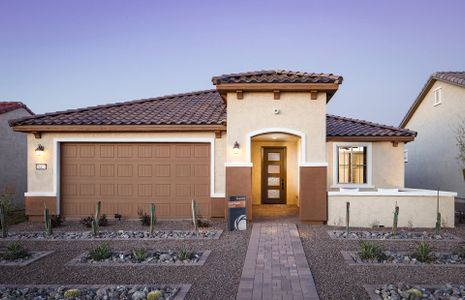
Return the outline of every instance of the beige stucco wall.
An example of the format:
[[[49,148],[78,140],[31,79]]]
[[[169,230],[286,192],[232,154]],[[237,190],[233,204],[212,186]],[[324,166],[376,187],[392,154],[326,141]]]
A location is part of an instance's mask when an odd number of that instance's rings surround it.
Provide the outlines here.
[[[463,176],[462,170],[465,166],[461,165],[456,158],[458,154],[458,149],[456,145],[456,135],[458,124],[465,119],[465,88],[444,82],[440,81],[436,81],[423,100],[412,117],[406,125],[407,128],[417,131],[418,135],[415,141],[407,145],[409,159],[406,165],[406,186],[410,187],[421,188],[435,189],[439,187],[442,190],[457,192],[458,196],[465,199],[465,182]],[[442,86],[442,104],[434,106],[434,90]]]
[[[224,196],[225,186],[225,177],[224,164],[226,160],[225,152],[226,142],[226,136],[223,132],[222,138],[216,139],[214,132],[195,132],[189,133],[168,132],[164,133],[43,133],[41,139],[36,139],[33,134],[28,134],[28,160],[27,167],[28,173],[27,186],[28,184],[27,193],[54,193],[54,170],[55,166],[54,139],[59,138],[88,139],[89,143],[94,139],[140,139],[139,141],[143,141],[143,139],[158,138],[181,139],[188,138],[213,138],[215,141],[215,169],[214,192],[220,196]],[[46,147],[42,156],[36,156],[35,149],[39,143]],[[36,163],[47,163],[47,171],[37,171],[35,168]]]
[[[436,219],[437,198],[433,195],[429,196],[364,196],[357,195],[351,196],[330,196],[328,198],[328,225],[337,226],[345,226],[346,214],[346,202],[350,202],[350,226],[357,227],[371,227],[375,225],[383,225],[386,227],[392,227],[393,217],[393,213],[396,203],[399,207],[399,212],[398,227],[420,227],[431,228],[435,227]],[[442,218],[442,226],[447,227],[454,227],[454,196],[440,196],[440,210]]]
[[[252,161],[253,165],[252,172],[252,192],[253,204],[261,204],[261,175],[262,170],[261,166],[262,154],[262,147],[267,146],[285,146],[287,155],[286,160],[287,190],[286,192],[287,204],[292,205],[298,205],[298,147],[297,142],[262,142],[254,141],[252,144]]]
[[[227,162],[232,163],[245,163],[250,162],[246,152],[247,138],[247,133],[268,128],[285,128],[300,131],[304,133],[306,140],[306,162],[326,162],[326,151],[325,147],[326,139],[326,93],[319,93],[316,101],[310,99],[310,93],[282,92],[279,100],[274,100],[272,92],[244,92],[244,99],[237,99],[236,93],[227,93],[227,100],[228,129],[227,134]],[[239,154],[233,154],[233,146],[235,141],[238,141],[241,146],[241,150]],[[275,108],[280,110],[279,114],[274,113]]]
[[[394,147],[392,142],[380,142],[360,143],[354,142],[353,145],[371,145],[372,157],[372,163],[371,168],[372,178],[371,187],[388,188],[404,188],[404,143],[398,143],[397,147]],[[337,142],[328,142],[326,146],[326,154],[328,162],[328,179],[327,177],[328,188],[338,186],[334,174],[334,170],[336,162],[334,160],[334,144],[339,145],[346,145],[349,143]]]

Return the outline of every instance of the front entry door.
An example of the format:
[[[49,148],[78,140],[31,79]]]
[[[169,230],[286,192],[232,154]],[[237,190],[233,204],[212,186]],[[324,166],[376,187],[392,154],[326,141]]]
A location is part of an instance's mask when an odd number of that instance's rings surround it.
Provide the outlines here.
[[[262,204],[286,204],[286,147],[263,147],[262,170]]]

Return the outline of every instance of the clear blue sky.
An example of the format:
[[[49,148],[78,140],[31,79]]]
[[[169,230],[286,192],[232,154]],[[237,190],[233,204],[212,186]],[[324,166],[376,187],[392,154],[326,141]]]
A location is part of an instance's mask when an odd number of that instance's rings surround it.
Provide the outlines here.
[[[330,113],[397,125],[432,72],[465,69],[465,1],[422,1],[418,0],[362,1],[163,1],[61,1],[42,1],[0,0],[0,100],[23,100],[35,113],[40,113],[99,104],[212,88],[211,76],[225,73],[267,69],[284,69],[315,72],[331,72],[344,76],[344,83],[327,108]]]

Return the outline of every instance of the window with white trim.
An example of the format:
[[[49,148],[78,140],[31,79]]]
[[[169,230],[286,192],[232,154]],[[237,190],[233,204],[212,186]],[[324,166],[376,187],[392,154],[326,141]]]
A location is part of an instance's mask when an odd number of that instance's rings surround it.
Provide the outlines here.
[[[408,163],[408,149],[404,149],[404,163]]]
[[[338,146],[337,148],[338,166],[337,170],[338,172],[337,176],[338,184],[367,184],[367,146]]]
[[[442,103],[442,89],[443,88],[439,87],[434,90],[433,91],[433,95],[434,99],[433,106],[436,106]]]

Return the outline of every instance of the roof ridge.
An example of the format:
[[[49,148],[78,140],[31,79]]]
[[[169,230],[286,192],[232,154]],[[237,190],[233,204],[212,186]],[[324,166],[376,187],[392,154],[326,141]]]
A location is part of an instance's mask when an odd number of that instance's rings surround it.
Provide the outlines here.
[[[11,120],[10,124],[13,124],[19,121],[22,121],[26,119],[37,119],[42,117],[53,116],[63,114],[69,114],[77,112],[90,111],[104,108],[117,107],[125,105],[129,105],[142,103],[159,100],[180,97],[216,92],[216,89],[210,89],[208,90],[194,91],[182,93],[170,94],[156,97],[146,98],[131,100],[120,102],[103,104],[99,105],[90,106],[79,108],[69,109],[61,111],[58,111],[30,116],[17,119]]]
[[[404,132],[408,132],[413,133],[415,132],[408,129],[407,129],[394,126],[382,124],[364,120],[353,118],[340,116],[329,114],[327,114],[327,117],[331,117],[339,119],[341,119],[352,122],[360,123],[374,127],[379,127],[387,129],[399,131]]]

